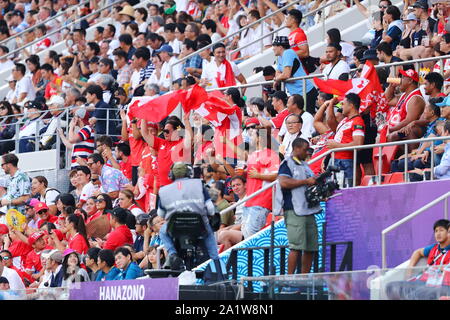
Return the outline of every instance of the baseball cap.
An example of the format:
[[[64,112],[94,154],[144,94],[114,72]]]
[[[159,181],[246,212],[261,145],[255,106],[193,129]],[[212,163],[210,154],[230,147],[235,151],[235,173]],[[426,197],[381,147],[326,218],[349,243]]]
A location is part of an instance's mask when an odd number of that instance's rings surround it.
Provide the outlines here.
[[[0,224],[0,235],[8,234],[9,233],[9,229],[7,225],[3,224]]]
[[[286,36],[276,36],[272,44],[274,46],[290,46],[288,37]]]
[[[256,125],[256,126],[260,125],[260,123],[258,119],[254,117],[250,118],[247,118],[246,122],[245,123],[245,127],[247,127],[251,125]]]
[[[428,5],[427,1],[419,1],[415,2],[412,6],[414,8],[420,8],[426,10],[428,10]]]
[[[450,95],[449,95],[440,103],[436,103],[435,105],[439,107],[443,107],[450,106]]]
[[[59,251],[57,251],[55,252],[50,255],[49,254],[49,259],[53,260],[58,263],[62,263],[63,259],[63,254]]]
[[[375,49],[368,49],[364,51],[363,56],[361,60],[361,61],[370,60],[376,60],[380,59],[378,57]]]
[[[147,214],[139,214],[136,218],[136,224],[142,225],[146,225],[148,220],[149,220],[149,215]]]
[[[410,78],[415,81],[418,82],[419,82],[419,78],[418,74],[415,70],[411,69],[409,69],[405,71],[401,69],[399,69],[399,73],[404,76]]]
[[[33,207],[34,207],[36,213],[38,213],[43,210],[49,209],[47,205],[46,204],[46,203],[38,201]]]
[[[275,98],[283,100],[285,104],[287,102],[288,98],[287,94],[283,91],[276,91],[272,94],[269,94],[270,97],[275,97]]]
[[[118,207],[117,207],[112,210],[111,215],[112,215],[118,219],[120,221],[126,221],[128,214],[129,211],[125,209]]]
[[[65,102],[63,98],[57,95],[53,95],[47,103],[47,105],[53,105],[64,106]]]
[[[418,20],[417,16],[413,13],[409,13],[406,18],[403,19],[403,21],[405,21]]]
[[[31,101],[27,101],[24,105],[24,108],[31,109],[29,108],[34,108],[39,110],[43,110],[44,108],[43,104],[35,100]]]
[[[157,53],[158,53],[164,52],[173,53],[173,48],[169,45],[165,44],[161,46],[160,49],[154,51]]]
[[[31,246],[40,238],[46,234],[42,231],[39,231],[32,234],[28,237],[28,244]]]

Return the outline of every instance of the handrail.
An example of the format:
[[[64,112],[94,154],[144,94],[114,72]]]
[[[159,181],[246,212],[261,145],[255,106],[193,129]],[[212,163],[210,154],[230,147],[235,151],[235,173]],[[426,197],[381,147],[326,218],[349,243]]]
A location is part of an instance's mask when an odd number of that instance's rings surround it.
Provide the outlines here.
[[[54,20],[65,13],[69,10],[73,10],[77,8],[79,6],[84,5],[90,3],[90,0],[86,1],[72,6],[65,9],[53,16],[48,17],[45,21],[39,22],[38,21],[35,25],[31,26],[24,30],[16,34],[13,34],[9,37],[1,41],[0,40],[0,45],[1,45],[7,42],[11,41],[12,38],[16,38],[22,36],[22,35],[35,29],[39,26],[43,24],[45,24],[53,20]]]
[[[450,192],[447,192],[419,209],[388,227],[383,230],[381,234],[382,240],[382,268],[385,269],[387,264],[386,257],[386,234],[390,232],[406,222],[407,222],[413,218],[424,212],[438,203],[445,200],[444,209],[444,216],[446,220],[448,217],[448,199],[450,196]]]
[[[308,161],[308,165],[312,164],[321,159],[332,153],[343,151],[352,151],[379,147],[380,148],[388,146],[399,145],[403,145],[413,143],[432,141],[441,140],[449,140],[450,136],[443,137],[437,137],[417,139],[402,141],[372,144],[349,147],[338,148],[330,150],[328,150],[319,156],[312,159]],[[276,185],[277,181],[275,180],[254,193],[250,195],[245,197],[234,204],[225,209],[220,212],[221,215],[227,213],[263,192]],[[378,162],[381,163],[381,161]]]
[[[275,30],[274,30],[267,34],[263,35],[257,39],[249,43],[248,43],[241,47],[234,49],[233,50],[229,52],[229,55],[233,54],[233,53],[241,50],[253,44],[258,42],[267,37],[282,30],[282,29],[287,28],[285,24],[284,26],[280,27]],[[318,12],[329,6],[330,6],[338,2],[340,2],[340,0],[334,0],[314,10],[307,13],[303,17],[303,19],[312,15],[314,15]],[[322,28],[326,27],[325,26],[325,20],[322,20]]]
[[[12,51],[0,57],[0,59],[4,59],[21,51],[22,49],[27,48],[38,42],[43,40],[48,37],[58,33],[63,30],[85,19],[98,14],[99,13],[112,7],[118,3],[123,2],[123,0],[116,0],[106,6],[95,11],[85,16],[79,18],[72,22],[71,22],[66,25],[59,28],[49,33],[48,33],[42,37],[34,40],[28,43],[23,46]]]

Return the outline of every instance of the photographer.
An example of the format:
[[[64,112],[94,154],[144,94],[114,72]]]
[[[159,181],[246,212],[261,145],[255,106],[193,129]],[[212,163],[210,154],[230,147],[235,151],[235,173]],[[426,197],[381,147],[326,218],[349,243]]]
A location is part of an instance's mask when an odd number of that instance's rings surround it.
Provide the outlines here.
[[[294,274],[297,264],[298,259],[300,256],[302,260],[301,267],[301,273],[309,273],[311,268],[314,255],[314,252],[318,251],[318,232],[314,214],[321,212],[320,204],[309,208],[305,194],[307,187],[316,184],[316,180],[312,171],[305,160],[308,155],[309,142],[301,138],[296,138],[292,144],[292,154],[281,163],[278,174],[278,180],[281,187],[276,189],[276,203],[273,211],[275,215],[279,215],[282,209],[284,213],[290,252],[288,258],[288,274]]]

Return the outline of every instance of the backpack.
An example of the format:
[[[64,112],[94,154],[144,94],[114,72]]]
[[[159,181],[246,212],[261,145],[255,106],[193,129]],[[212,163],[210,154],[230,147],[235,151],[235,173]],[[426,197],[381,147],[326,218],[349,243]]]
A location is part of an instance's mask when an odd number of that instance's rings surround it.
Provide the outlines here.
[[[228,280],[228,275],[226,269],[225,263],[220,259],[216,259],[211,261],[207,266],[204,272],[203,278],[204,282],[205,285],[209,285],[218,282],[220,282]]]
[[[301,60],[302,64],[306,72],[309,74],[314,72],[320,64],[320,59],[321,58],[308,56],[309,57],[303,58]],[[292,74],[294,74],[293,72]]]

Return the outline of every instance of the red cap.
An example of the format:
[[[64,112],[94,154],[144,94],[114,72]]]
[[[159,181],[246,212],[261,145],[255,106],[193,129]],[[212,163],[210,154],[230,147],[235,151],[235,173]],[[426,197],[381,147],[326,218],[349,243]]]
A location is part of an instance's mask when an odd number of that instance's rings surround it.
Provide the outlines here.
[[[28,237],[28,242],[31,247],[39,238],[40,238],[46,234],[42,231],[39,231],[34,233]]]
[[[47,203],[42,202],[38,202],[34,205],[34,209],[36,213],[38,213],[43,210],[47,209],[47,210],[49,209],[47,205],[45,204]]]
[[[7,225],[3,224],[0,224],[0,235],[8,234],[9,233],[9,229]]]
[[[419,78],[418,74],[415,70],[411,69],[409,69],[405,71],[401,69],[399,69],[400,74],[401,74],[406,77],[410,78],[415,81],[418,82],[419,82]]]
[[[258,119],[254,117],[252,118],[248,118],[245,123],[245,127],[246,127],[253,124],[258,125],[260,125],[260,123]]]

